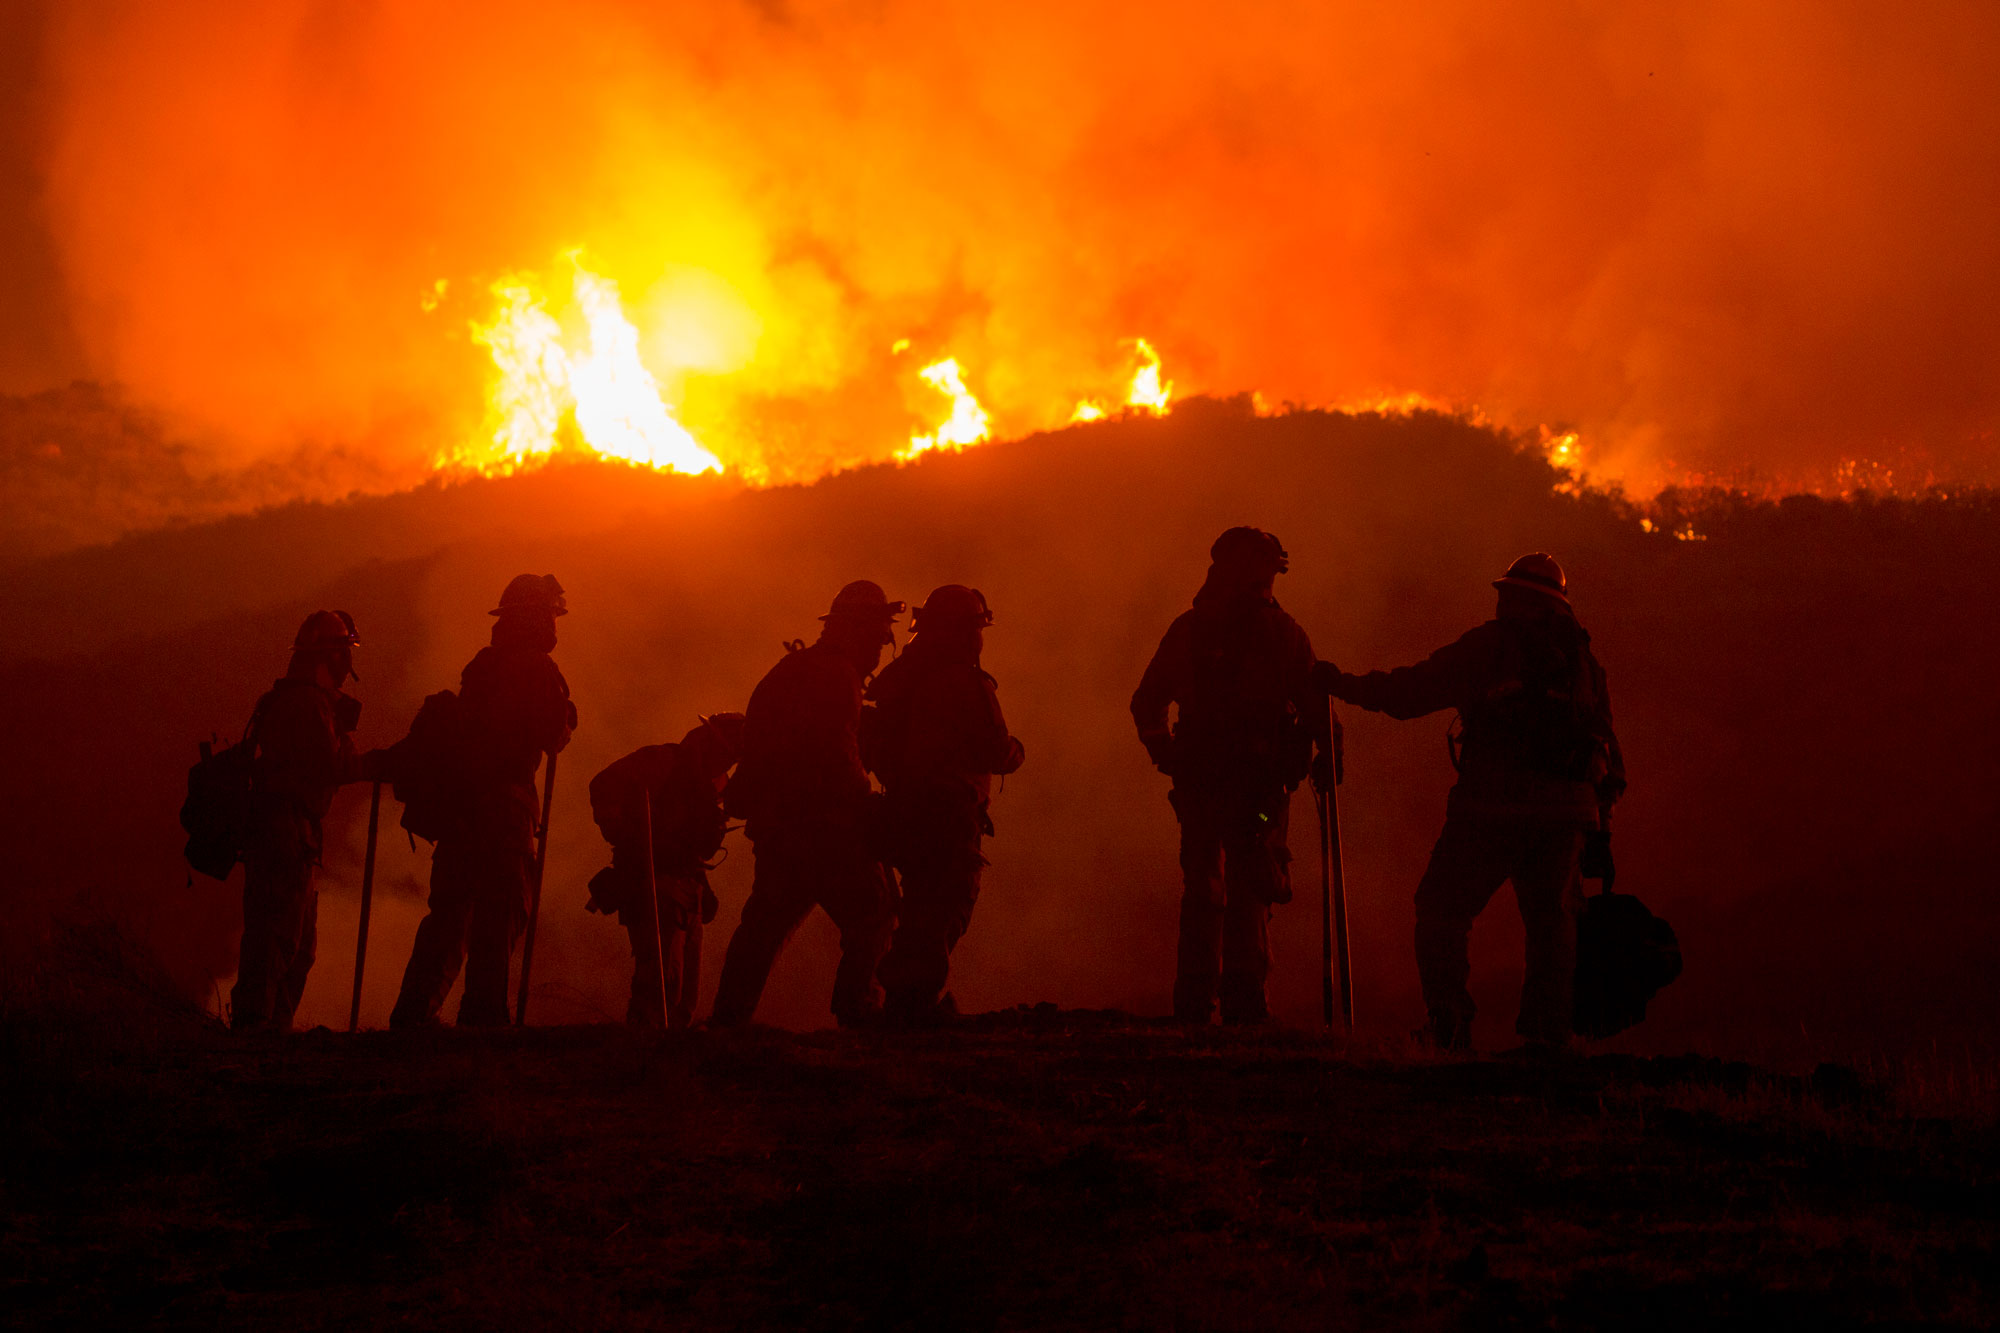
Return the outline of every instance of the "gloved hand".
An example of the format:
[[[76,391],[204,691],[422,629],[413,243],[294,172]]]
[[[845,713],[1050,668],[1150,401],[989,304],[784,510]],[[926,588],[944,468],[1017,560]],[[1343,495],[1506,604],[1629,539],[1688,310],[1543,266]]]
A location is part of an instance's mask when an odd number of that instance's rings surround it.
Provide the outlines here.
[[[1315,790],[1321,792],[1326,792],[1338,783],[1340,776],[1333,755],[1321,750],[1315,757],[1311,765],[1310,778]]]
[[[1601,880],[1605,892],[1611,892],[1615,881],[1616,873],[1611,844],[1611,833],[1607,830],[1596,830],[1586,833],[1580,864],[1581,878]]]
[[[1312,688],[1324,694],[1333,694],[1343,674],[1335,664],[1329,661],[1316,661],[1310,669],[1309,682]]]
[[[363,752],[359,758],[359,767],[363,780],[387,782],[392,780],[391,766],[392,752],[386,748],[379,748]]]
[[[1149,757],[1159,771],[1169,776],[1173,776],[1174,746],[1172,736],[1165,734],[1143,738]]]

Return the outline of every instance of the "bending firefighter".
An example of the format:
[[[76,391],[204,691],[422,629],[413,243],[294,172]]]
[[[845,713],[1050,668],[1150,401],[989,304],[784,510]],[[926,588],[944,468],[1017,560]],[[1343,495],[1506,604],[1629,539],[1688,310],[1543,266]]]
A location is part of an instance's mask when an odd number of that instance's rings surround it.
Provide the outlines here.
[[[593,778],[588,789],[594,818],[613,850],[612,864],[592,878],[587,910],[616,915],[630,938],[634,968],[626,1021],[637,1026],[687,1028],[698,996],[703,927],[714,918],[718,903],[708,883],[709,865],[721,848],[726,828],[722,792],[742,749],[744,714],[720,713],[705,718],[679,742],[648,746],[618,760]],[[647,811],[654,874],[646,876]]]
[[[1287,828],[1291,793],[1309,774],[1326,783],[1333,779],[1332,745],[1323,693],[1312,688],[1313,651],[1305,631],[1280,607],[1274,595],[1275,576],[1288,570],[1288,558],[1277,538],[1254,527],[1228,529],[1213,545],[1208,575],[1192,606],[1170,626],[1130,703],[1140,738],[1156,766],[1174,780],[1169,797],[1180,823],[1183,884],[1174,1010],[1182,1022],[1208,1023],[1219,997],[1224,1022],[1258,1022],[1267,1018],[1266,984],[1269,968],[1268,924],[1271,906],[1291,900]]]
[[[390,1021],[393,1028],[433,1024],[462,967],[467,974],[457,1022],[462,1026],[506,1025],[510,961],[528,917],[539,815],[536,778],[543,756],[564,749],[578,721],[565,678],[550,655],[556,643],[555,619],[567,612],[563,590],[553,576],[522,574],[508,584],[495,611],[491,642],[466,665],[455,701],[447,694],[428,699],[404,746],[418,741],[428,713],[440,704],[442,742],[416,747],[440,756],[442,795],[428,904]],[[407,775],[397,773],[401,795]],[[415,810],[406,804],[405,826]]]
[[[340,689],[352,673],[352,648],[359,643],[353,621],[344,611],[317,611],[303,621],[286,672],[257,703],[248,734],[254,745],[247,825],[244,831],[244,920],[238,976],[231,993],[231,1028],[289,1030],[316,954],[317,891],[313,880],[323,852],[323,822],[338,786],[365,776],[351,737],[360,716],[360,703]]]
[[[992,776],[1016,772],[1025,758],[1022,743],[1010,735],[998,702],[996,681],[980,665],[985,629],[994,619],[982,594],[964,585],[938,587],[913,615],[914,636],[907,650],[878,674],[866,692],[874,706],[863,715],[862,749],[865,762],[884,784],[881,848],[901,877],[901,900],[892,944],[879,969],[889,1019],[922,1023],[957,1011],[945,990],[951,952],[968,927],[979,894],[983,837],[994,832],[988,812]]]
[[[1622,758],[1613,728],[1607,678],[1571,608],[1563,571],[1552,557],[1538,553],[1519,558],[1499,581],[1496,616],[1414,666],[1356,676],[1320,662],[1315,680],[1336,698],[1404,720],[1455,707],[1463,724],[1446,821],[1416,893],[1416,952],[1429,1022],[1425,1033],[1442,1050],[1469,1050],[1475,1006],[1467,987],[1470,926],[1504,881],[1511,880],[1526,931],[1526,971],[1516,1029],[1532,1049],[1560,1049],[1570,1041],[1581,878],[1608,872],[1610,810],[1626,786]]]
[[[872,789],[857,744],[864,683],[876,669],[904,603],[888,601],[878,584],[857,580],[836,595],[818,640],[810,646],[793,645],[757,686],[747,706],[742,760],[726,791],[727,812],[743,819],[756,856],[753,886],[727,950],[710,1024],[738,1026],[751,1020],[777,955],[815,905],[824,909],[839,929],[841,955],[833,987],[832,1011],[844,1027],[868,1022],[880,1012],[874,972],[887,946],[893,922],[892,890],[868,835]]]

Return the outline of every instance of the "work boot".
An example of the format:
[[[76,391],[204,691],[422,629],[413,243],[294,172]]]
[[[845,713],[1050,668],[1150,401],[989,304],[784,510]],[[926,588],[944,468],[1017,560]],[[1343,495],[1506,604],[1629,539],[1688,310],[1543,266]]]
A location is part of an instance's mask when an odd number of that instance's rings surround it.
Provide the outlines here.
[[[1460,1054],[1471,1052],[1470,1024],[1445,1013],[1433,1012],[1426,1024],[1414,1030],[1411,1037],[1421,1048],[1441,1054]]]
[[[892,1028],[917,1029],[945,1027],[956,1023],[960,1016],[955,998],[949,991],[936,1000],[899,1000],[892,995],[881,1010],[881,1026]]]
[[[1581,1055],[1580,1050],[1570,1038],[1558,1039],[1529,1039],[1518,1046],[1499,1053],[1497,1058],[1513,1062],[1533,1064],[1548,1064],[1561,1063]]]

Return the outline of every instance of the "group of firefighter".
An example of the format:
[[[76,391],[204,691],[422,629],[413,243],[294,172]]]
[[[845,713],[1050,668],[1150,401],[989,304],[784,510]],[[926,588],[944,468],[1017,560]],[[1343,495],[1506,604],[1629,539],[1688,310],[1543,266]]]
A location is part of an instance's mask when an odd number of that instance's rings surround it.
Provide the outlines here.
[[[1185,1024],[1264,1022],[1271,908],[1292,898],[1287,826],[1292,793],[1309,780],[1324,799],[1340,779],[1340,736],[1329,698],[1405,719],[1455,708],[1457,781],[1416,899],[1416,951],[1428,1019],[1420,1035],[1443,1051],[1471,1047],[1468,941],[1473,921],[1502,884],[1511,880],[1526,929],[1526,970],[1517,1029],[1530,1051],[1568,1045],[1582,879],[1610,877],[1610,813],[1625,784],[1604,672],[1571,608],[1564,572],[1548,554],[1522,556],[1497,581],[1496,615],[1416,665],[1355,676],[1321,660],[1273,592],[1288,555],[1270,532],[1239,526],[1221,534],[1194,604],[1168,628],[1130,703],[1141,743],[1171,785],[1183,879],[1173,1011]],[[909,645],[883,665],[905,604],[863,580],[839,590],[813,643],[794,642],[753,691],[744,711],[707,715],[678,742],[647,746],[611,764],[589,786],[593,814],[611,849],[610,865],[590,881],[589,910],[616,915],[630,936],[634,965],[628,1021],[681,1028],[695,1021],[702,930],[718,908],[707,878],[732,820],[740,818],[754,853],[753,885],[725,954],[709,1026],[748,1024],[783,945],[816,906],[840,931],[831,1010],[842,1026],[935,1024],[953,1018],[948,962],[977,905],[993,779],[1020,769],[1025,748],[1008,730],[981,649],[994,615],[977,589],[945,584],[913,611]],[[237,1029],[289,1029],[313,959],[322,823],[342,783],[389,782],[406,802],[405,824],[435,837],[429,900],[390,1020],[393,1028],[431,1026],[463,969],[460,1026],[507,1025],[509,971],[537,900],[553,762],[578,725],[567,684],[552,656],[567,600],[554,576],[523,574],[509,583],[493,613],[492,641],[465,667],[457,693],[429,698],[405,741],[363,754],[352,743],[360,705],[343,691],[359,638],[346,612],[314,612],[299,630],[288,671],[257,704],[241,959],[229,1017]]]

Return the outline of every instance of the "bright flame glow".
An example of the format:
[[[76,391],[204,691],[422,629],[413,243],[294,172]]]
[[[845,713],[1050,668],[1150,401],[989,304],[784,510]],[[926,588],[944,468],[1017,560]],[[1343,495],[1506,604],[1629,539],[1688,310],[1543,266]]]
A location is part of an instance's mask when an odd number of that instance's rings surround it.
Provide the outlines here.
[[[949,417],[934,433],[913,435],[909,447],[896,455],[901,459],[909,459],[925,451],[946,447],[960,449],[984,440],[989,433],[990,421],[988,414],[966,387],[960,366],[955,358],[947,358],[923,369],[920,374],[923,379],[951,400],[952,410]]]
[[[1106,415],[1105,409],[1093,400],[1085,400],[1078,403],[1070,419],[1071,423],[1078,423],[1094,421],[1101,419]]]
[[[492,285],[498,308],[490,322],[473,325],[472,339],[489,350],[495,372],[488,391],[487,438],[447,452],[437,460],[439,467],[508,474],[578,442],[593,453],[649,466],[691,473],[721,471],[721,464],[674,416],[661,397],[658,383],[641,360],[639,333],[624,313],[616,283],[578,266],[574,267],[572,296],[583,326],[582,347],[573,346],[528,275],[514,275]],[[572,422],[575,440],[565,439]]]
[[[1168,411],[1173,385],[1170,381],[1162,381],[1160,356],[1144,338],[1138,338],[1133,341],[1142,364],[1133,377],[1127,396],[1127,404],[1135,409],[1157,415],[1163,415]]]

